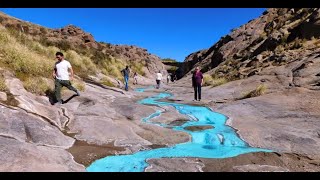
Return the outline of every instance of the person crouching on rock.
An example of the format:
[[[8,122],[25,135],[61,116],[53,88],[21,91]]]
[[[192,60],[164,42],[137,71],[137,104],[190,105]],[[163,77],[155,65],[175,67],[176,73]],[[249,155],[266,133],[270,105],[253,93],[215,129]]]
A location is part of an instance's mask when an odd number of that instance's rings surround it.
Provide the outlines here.
[[[53,73],[53,77],[55,80],[55,95],[56,99],[58,102],[58,104],[63,104],[63,102],[61,98],[61,89],[62,87],[66,87],[70,90],[74,91],[78,97],[80,94],[78,90],[72,86],[70,80],[72,81],[74,78],[74,73],[71,65],[68,61],[64,59],[64,56],[62,52],[57,52],[56,55],[56,59],[59,60],[55,63],[55,67]],[[69,71],[71,75],[70,77],[69,75]]]
[[[194,88],[194,101],[200,101],[201,99],[201,87],[203,84],[203,77],[202,72],[201,72],[199,67],[196,67],[194,74],[193,72],[192,81],[192,85]]]

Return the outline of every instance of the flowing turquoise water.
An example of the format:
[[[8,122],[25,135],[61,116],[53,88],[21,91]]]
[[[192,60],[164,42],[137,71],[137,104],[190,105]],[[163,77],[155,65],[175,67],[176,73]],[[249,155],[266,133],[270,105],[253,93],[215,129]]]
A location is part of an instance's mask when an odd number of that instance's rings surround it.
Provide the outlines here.
[[[122,155],[110,156],[94,161],[87,169],[87,171],[92,172],[142,172],[148,165],[146,161],[147,159],[156,158],[190,157],[207,158],[224,158],[233,157],[241,154],[253,152],[272,152],[271,150],[251,147],[248,144],[238,137],[233,128],[225,125],[227,117],[221,114],[213,112],[208,107],[186,105],[182,104],[157,101],[160,99],[170,97],[172,94],[165,93],[161,93],[155,96],[147,98],[140,101],[138,103],[147,105],[172,106],[180,113],[189,116],[190,120],[182,125],[173,127],[174,130],[188,132],[192,138],[191,142],[182,143],[169,147],[147,150],[128,155]],[[162,111],[158,111],[143,119],[142,120],[144,123],[156,124],[164,127],[168,126],[165,124],[151,122],[150,119],[154,118],[161,115]],[[194,132],[183,129],[188,126],[207,126],[209,125],[215,128]],[[139,92],[143,92],[144,88],[135,90]]]
[[[135,91],[138,92],[144,92],[145,90],[154,89],[154,86],[147,86],[149,87],[141,88],[136,88]]]

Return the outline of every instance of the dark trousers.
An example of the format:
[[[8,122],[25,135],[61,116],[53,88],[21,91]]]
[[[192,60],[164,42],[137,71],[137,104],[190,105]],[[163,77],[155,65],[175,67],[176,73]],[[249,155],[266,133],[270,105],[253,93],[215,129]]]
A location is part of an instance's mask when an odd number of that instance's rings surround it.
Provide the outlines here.
[[[160,80],[156,80],[157,85],[156,88],[159,89],[160,87],[160,83],[161,81]]]
[[[76,92],[77,92],[77,89],[72,86],[70,81],[68,80],[63,80],[55,79],[55,93],[56,99],[58,102],[62,102],[61,97],[61,88],[64,87],[68,88],[68,89],[73,91]]]
[[[201,84],[195,84],[194,87],[194,99],[197,100],[201,100]]]

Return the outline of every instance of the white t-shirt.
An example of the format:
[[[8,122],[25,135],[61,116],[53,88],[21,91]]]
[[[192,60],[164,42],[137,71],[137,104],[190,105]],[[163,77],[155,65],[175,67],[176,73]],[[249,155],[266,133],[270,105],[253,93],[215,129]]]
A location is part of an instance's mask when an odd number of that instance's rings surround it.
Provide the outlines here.
[[[69,73],[68,69],[71,68],[71,64],[66,60],[62,60],[62,61],[56,63],[55,68],[56,66],[56,75],[57,79],[62,80],[69,80]]]
[[[157,77],[156,80],[162,80],[162,74],[161,73],[157,73]]]

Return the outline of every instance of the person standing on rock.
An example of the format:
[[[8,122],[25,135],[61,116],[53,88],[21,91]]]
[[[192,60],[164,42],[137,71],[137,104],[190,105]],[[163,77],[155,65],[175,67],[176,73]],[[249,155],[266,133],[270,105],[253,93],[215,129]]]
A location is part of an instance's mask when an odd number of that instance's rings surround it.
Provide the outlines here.
[[[196,67],[194,74],[193,72],[192,81],[192,85],[194,88],[194,101],[200,101],[201,99],[201,87],[203,84],[203,77],[202,72],[201,72],[199,67]]]
[[[134,84],[138,84],[137,78],[138,78],[137,72],[135,72],[134,75]]]
[[[167,77],[167,83],[168,85],[171,78],[170,74],[168,74]]]
[[[128,91],[129,76],[130,74],[129,66],[127,64],[126,68],[121,71],[123,73],[125,86],[125,90]]]
[[[74,78],[74,73],[71,65],[68,61],[64,59],[64,56],[62,52],[58,52],[54,55],[56,55],[56,59],[59,60],[55,63],[55,67],[53,73],[53,77],[55,80],[55,97],[59,104],[62,104],[63,102],[61,98],[61,89],[62,87],[66,87],[70,90],[74,91],[78,97],[80,94],[78,90],[72,86],[70,80],[72,81]],[[70,73],[71,76],[69,76],[69,71]]]
[[[160,84],[162,79],[162,75],[160,69],[159,71],[156,75],[156,82],[157,84],[156,88],[159,89],[160,88]]]

